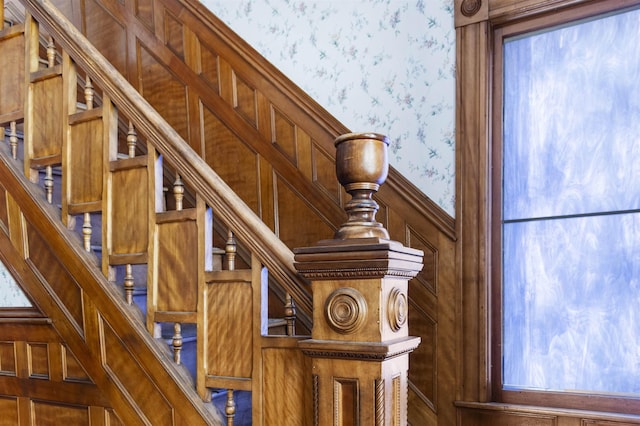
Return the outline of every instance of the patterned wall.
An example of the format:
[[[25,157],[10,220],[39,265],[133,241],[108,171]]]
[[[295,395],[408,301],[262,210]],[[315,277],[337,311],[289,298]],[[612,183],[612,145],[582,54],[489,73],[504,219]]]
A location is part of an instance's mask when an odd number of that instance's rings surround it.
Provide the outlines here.
[[[455,34],[453,20],[453,0],[297,0],[202,0],[204,4],[265,57],[352,131],[373,131],[385,134],[391,139],[390,163],[453,217],[454,214],[455,186],[454,120],[455,116]]]

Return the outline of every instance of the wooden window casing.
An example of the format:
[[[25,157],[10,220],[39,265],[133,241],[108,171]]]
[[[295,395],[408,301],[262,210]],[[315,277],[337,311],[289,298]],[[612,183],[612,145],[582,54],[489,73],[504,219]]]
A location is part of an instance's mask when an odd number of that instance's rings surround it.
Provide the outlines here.
[[[492,70],[491,96],[492,100],[491,119],[490,153],[493,166],[491,170],[491,257],[490,276],[491,320],[491,392],[493,401],[511,404],[520,404],[571,409],[581,409],[632,414],[640,414],[640,400],[636,397],[626,397],[602,394],[555,391],[543,391],[522,389],[512,390],[505,389],[503,385],[502,344],[503,313],[502,308],[502,203],[502,157],[503,83],[503,43],[506,38],[546,29],[572,22],[598,16],[619,10],[622,2],[603,1],[588,3],[541,15],[534,18],[512,22],[508,21],[493,27],[491,32],[493,49],[491,62]],[[622,4],[624,9],[629,5]]]

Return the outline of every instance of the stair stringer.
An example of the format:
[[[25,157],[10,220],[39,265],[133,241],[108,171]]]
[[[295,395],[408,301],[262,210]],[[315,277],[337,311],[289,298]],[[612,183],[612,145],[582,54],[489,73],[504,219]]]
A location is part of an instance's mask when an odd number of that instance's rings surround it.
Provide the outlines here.
[[[101,390],[121,419],[127,424],[179,425],[222,424],[219,414],[211,405],[202,402],[186,372],[181,371],[170,361],[167,350],[146,332],[140,311],[136,308],[125,305],[116,288],[102,275],[96,257],[82,250],[79,238],[61,224],[58,210],[45,202],[40,189],[23,177],[15,162],[2,153],[0,157],[0,181],[5,190],[8,223],[4,232],[0,232],[0,257],[29,296],[41,311],[52,320],[55,329],[76,356],[81,365]]]

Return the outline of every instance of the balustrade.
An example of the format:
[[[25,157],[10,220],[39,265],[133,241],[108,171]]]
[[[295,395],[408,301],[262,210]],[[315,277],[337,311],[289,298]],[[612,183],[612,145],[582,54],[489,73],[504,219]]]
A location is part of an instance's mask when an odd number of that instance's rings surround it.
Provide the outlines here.
[[[100,216],[102,247],[97,253],[105,279],[114,283],[121,277],[124,304],[134,305],[137,282],[133,266],[146,265],[146,299],[142,306],[148,331],[156,338],[166,339],[176,365],[185,365],[189,338],[196,337],[195,388],[204,401],[212,400],[212,392],[225,396],[223,411],[230,426],[244,408],[238,402],[243,392],[251,392],[251,416],[257,424],[329,424],[336,419],[357,424],[406,424],[407,357],[420,340],[407,335],[407,280],[420,272],[422,253],[388,240],[388,232],[374,219],[378,207],[372,197],[387,176],[386,139],[378,135],[347,135],[338,139],[338,177],[353,198],[346,206],[348,220],[332,239],[296,251],[296,275],[293,254],[127,83],[47,2],[24,0],[29,11],[47,25],[46,68],[40,68],[39,24],[28,14],[24,30],[28,76],[24,81],[30,85],[24,111],[25,144],[23,169],[28,178],[37,181],[37,171],[45,169],[44,196],[50,204],[53,199],[53,168],[62,168],[61,217],[67,228],[73,228],[75,214],[84,217],[81,231],[84,250],[90,253],[93,231],[92,214]],[[268,285],[278,286],[283,296],[283,336],[269,335]],[[11,157],[18,158],[17,116],[0,108],[0,116],[8,126]],[[312,336],[296,336],[296,322],[313,314]],[[173,210],[168,210],[164,188],[168,175],[172,175]],[[85,108],[78,112],[76,99],[83,96]],[[315,297],[312,303],[306,279],[311,280]],[[122,153],[118,152],[120,139],[127,141]],[[194,336],[189,336],[190,324],[196,324]],[[222,252],[225,262],[213,260]]]

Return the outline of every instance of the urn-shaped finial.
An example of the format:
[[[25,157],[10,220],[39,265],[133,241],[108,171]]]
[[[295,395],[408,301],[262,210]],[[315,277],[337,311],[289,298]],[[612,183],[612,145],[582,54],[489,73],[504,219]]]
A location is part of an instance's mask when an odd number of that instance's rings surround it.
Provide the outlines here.
[[[387,136],[374,133],[350,133],[340,136],[335,140],[336,152],[336,172],[338,180],[352,197],[345,205],[345,210],[349,218],[334,235],[334,239],[367,238],[390,238],[387,230],[374,219],[379,206],[372,197],[386,179],[388,172],[388,162],[387,151],[389,143]]]

